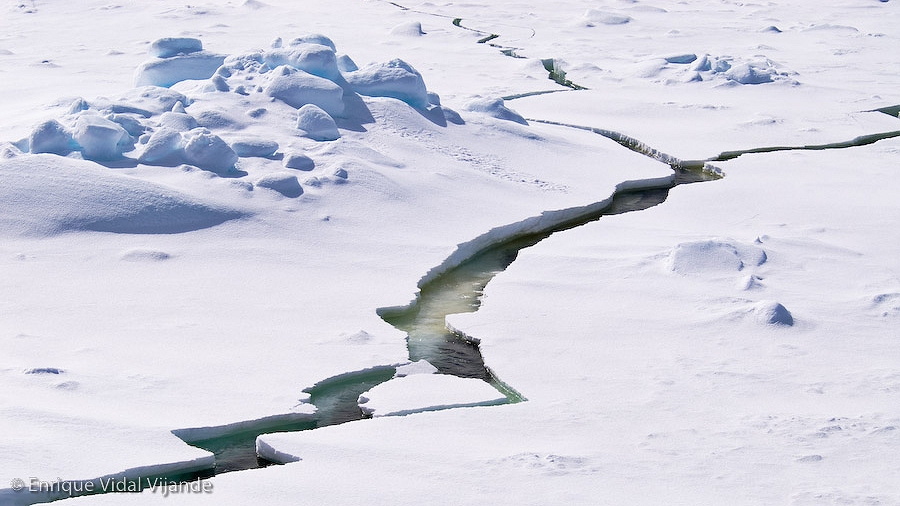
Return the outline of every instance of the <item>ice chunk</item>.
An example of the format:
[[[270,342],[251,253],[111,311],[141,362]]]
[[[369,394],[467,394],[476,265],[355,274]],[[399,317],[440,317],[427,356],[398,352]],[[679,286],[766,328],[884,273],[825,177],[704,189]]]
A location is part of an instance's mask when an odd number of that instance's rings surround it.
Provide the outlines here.
[[[48,120],[37,125],[29,136],[28,143],[30,152],[35,153],[50,153],[60,155],[65,155],[77,149],[78,147],[71,133],[61,124],[55,120]]]
[[[502,98],[483,98],[471,101],[466,105],[466,109],[470,111],[483,113],[498,119],[511,121],[525,125],[529,123],[520,115],[514,111],[506,107]]]
[[[270,157],[277,151],[279,146],[277,142],[269,140],[259,139],[242,139],[232,142],[231,147],[239,157]]]
[[[298,112],[298,118],[297,127],[305,132],[309,138],[319,141],[330,141],[338,139],[340,136],[337,126],[333,118],[323,110],[315,105],[308,104],[301,107]]]
[[[73,129],[73,136],[76,142],[80,145],[83,157],[87,159],[99,161],[112,160],[120,158],[124,152],[133,148],[133,140],[123,128],[118,124],[99,116],[91,114],[82,114],[78,118]]]
[[[200,168],[219,173],[225,173],[232,170],[239,157],[223,139],[203,128],[198,128],[185,135],[184,155],[187,162]]]
[[[756,246],[727,241],[713,240],[681,243],[671,251],[666,261],[666,269],[682,274],[688,274],[701,273],[709,271],[740,271],[746,266],[758,266],[765,262],[767,258],[764,250]]]
[[[438,369],[428,361],[423,359],[396,367],[395,377],[402,377],[415,374],[433,374],[438,372]]]
[[[174,84],[186,80],[198,80],[210,78],[224,62],[226,56],[203,51],[166,58],[158,58],[145,62],[138,67],[135,73],[135,86],[142,86],[150,85],[168,88]]]
[[[792,326],[794,322],[793,316],[787,308],[780,303],[769,300],[763,300],[754,305],[753,310],[757,323],[768,325],[775,325]]]
[[[137,160],[141,163],[159,165],[176,165],[182,162],[184,158],[182,135],[177,131],[166,128],[161,128],[151,134],[142,153]]]
[[[376,386],[359,397],[360,408],[367,414],[374,416],[404,415],[413,413],[459,407],[493,405],[505,403],[507,398],[488,383],[477,378],[464,378],[441,374],[415,374],[393,379]]]
[[[287,168],[305,171],[310,171],[314,169],[315,165],[314,161],[307,155],[297,153],[295,154],[290,154],[284,158],[284,166]]]
[[[663,57],[668,63],[677,64],[689,64],[697,60],[696,54],[690,53],[678,53],[670,55]]]
[[[202,50],[202,43],[199,39],[183,37],[177,38],[170,37],[159,39],[153,42],[150,48],[150,53],[159,58],[167,58],[182,54],[186,54],[198,52]]]
[[[265,90],[267,95],[282,101],[296,108],[309,104],[314,104],[331,115],[340,116],[344,113],[343,90],[340,86],[328,80],[282,64],[272,72],[273,76]]]
[[[420,73],[407,63],[399,59],[394,59],[386,63],[374,63],[354,72],[350,72],[345,75],[346,79],[357,93],[368,96],[389,97],[401,100],[416,108],[425,108],[429,104],[426,86]]]
[[[282,172],[264,176],[256,181],[256,186],[263,188],[271,189],[287,197],[292,198],[299,197],[303,192],[302,188],[297,178],[293,174]]]

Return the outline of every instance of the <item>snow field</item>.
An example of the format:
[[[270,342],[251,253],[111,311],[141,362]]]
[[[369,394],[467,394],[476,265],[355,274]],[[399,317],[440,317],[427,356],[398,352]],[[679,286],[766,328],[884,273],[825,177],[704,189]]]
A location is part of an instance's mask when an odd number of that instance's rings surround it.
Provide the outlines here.
[[[210,428],[303,409],[301,388],[342,372],[406,361],[403,336],[374,316],[374,308],[408,303],[421,276],[489,230],[604,198],[622,181],[665,177],[669,170],[591,133],[492,118],[502,105],[522,116],[618,130],[679,158],[707,158],[729,149],[842,141],[864,133],[897,129],[896,117],[864,112],[896,103],[895,2],[739,4],[693,0],[685,3],[617,2],[592,12],[576,2],[523,10],[519,4],[415,6],[450,18],[401,10],[386,2],[304,4],[303,16],[280,2],[126,5],[97,2],[10,7],[0,58],[9,79],[0,82],[7,119],[0,126],[2,165],[6,194],[0,251],[1,315],[3,426],[11,428],[1,468],[13,476],[99,476],[142,465],[201,461],[209,455],[178,442],[169,430]],[[272,450],[303,459],[290,465],[218,476],[213,494],[169,496],[171,504],[399,503],[439,496],[445,503],[588,504],[835,504],[900,503],[896,492],[897,388],[896,178],[892,161],[900,149],[896,140],[840,151],[772,153],[716,162],[728,174],[722,181],[677,187],[663,206],[574,229],[520,253],[513,266],[490,283],[480,312],[450,317],[451,324],[480,339],[488,366],[530,400],[525,403],[385,417],[261,440]],[[287,39],[269,48],[334,78],[399,58],[427,80],[424,109],[388,97],[343,97],[346,117],[332,115],[342,137],[320,142],[301,135],[296,108],[250,86],[242,69],[148,93],[132,86],[130,70],[147,60],[151,40],[185,35],[219,54],[240,55],[265,41]],[[108,169],[52,155],[21,154],[24,137],[54,153],[77,150],[72,122],[94,112],[123,129],[145,155],[163,113],[187,114],[206,130],[193,133],[185,116],[168,116],[177,127],[155,141],[158,159]],[[279,145],[268,155],[238,158],[233,169],[185,166],[182,143],[189,134],[231,148],[247,137]],[[177,224],[213,210],[240,218],[179,234],[135,234],[130,213]],[[592,89],[497,102],[495,97],[553,89],[539,58],[557,59],[568,79]],[[117,127],[88,132],[89,155],[134,157]],[[456,16],[530,59],[509,58],[448,22]],[[155,504],[160,498],[148,493],[76,498],[71,504]],[[313,51],[294,51],[290,34],[310,32],[302,18],[330,37],[299,41]],[[61,175],[44,166],[30,181],[19,165],[50,158],[61,162]],[[95,188],[108,204],[129,195],[126,208],[89,205]],[[311,171],[285,166],[295,153],[310,157]],[[116,234],[89,228],[98,220],[122,225]],[[778,303],[790,311],[794,325],[777,325]],[[481,98],[494,105],[484,115],[465,108]],[[304,193],[291,197],[270,186],[292,187],[292,175]],[[423,105],[414,85],[404,99]],[[174,48],[195,53],[193,41]]]

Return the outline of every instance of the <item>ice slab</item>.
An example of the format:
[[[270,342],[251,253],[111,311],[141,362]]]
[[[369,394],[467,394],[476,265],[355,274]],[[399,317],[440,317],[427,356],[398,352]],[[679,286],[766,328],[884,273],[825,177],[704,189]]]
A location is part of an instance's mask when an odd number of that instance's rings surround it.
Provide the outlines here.
[[[491,385],[479,379],[465,378],[442,374],[415,374],[393,379],[377,386],[361,395],[359,399],[360,407],[364,412],[372,416],[397,416],[426,411],[432,411],[457,407],[494,405],[505,403],[507,398]]]

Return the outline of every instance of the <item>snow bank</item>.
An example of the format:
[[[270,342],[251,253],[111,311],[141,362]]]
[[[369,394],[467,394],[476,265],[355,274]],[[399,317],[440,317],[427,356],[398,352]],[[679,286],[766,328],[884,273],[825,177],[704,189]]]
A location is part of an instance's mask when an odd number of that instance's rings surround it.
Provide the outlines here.
[[[213,206],[166,187],[119,174],[88,162],[45,154],[20,156],[8,159],[0,159],[0,229],[4,234],[39,235],[55,234],[71,230],[81,230],[141,234],[164,234],[185,232],[213,226],[246,215],[241,211]]]

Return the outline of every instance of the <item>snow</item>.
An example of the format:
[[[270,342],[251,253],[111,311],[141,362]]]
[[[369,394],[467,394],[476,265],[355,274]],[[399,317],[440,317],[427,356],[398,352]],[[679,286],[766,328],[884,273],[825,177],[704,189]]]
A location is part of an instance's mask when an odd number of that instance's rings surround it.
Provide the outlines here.
[[[465,407],[494,405],[506,402],[506,397],[489,384],[477,378],[463,378],[442,374],[411,374],[382,383],[360,395],[359,404],[364,413],[375,417],[386,416],[400,416],[427,411]],[[265,437],[260,439],[265,442]]]
[[[332,117],[325,111],[313,104],[306,104],[298,109],[298,115],[297,128],[305,132],[306,136],[317,141],[332,141],[337,140],[340,136],[337,125]]]
[[[182,54],[149,60],[136,69],[134,77],[134,86],[145,86],[150,85],[164,87],[168,87],[185,80],[205,79],[211,77],[216,70],[224,63],[224,55],[204,52],[191,52],[186,54]]]
[[[30,236],[52,235],[74,230],[101,231],[134,234],[156,234],[177,233],[209,227],[250,214],[246,211],[211,204],[161,185],[108,171],[88,162],[44,154],[28,156],[24,155],[0,160],[0,222],[5,233],[22,234]]]
[[[898,129],[897,117],[872,111],[898,104],[896,2],[730,2],[607,2],[586,13],[584,3],[422,3],[401,8],[389,2],[239,2],[115,4],[15,1],[0,18],[0,104],[0,291],[0,358],[1,504],[35,500],[5,487],[13,478],[90,479],[136,470],[208,467],[212,457],[171,434],[222,434],[281,416],[312,416],[303,388],[346,372],[408,363],[404,335],[377,318],[376,308],[408,304],[420,283],[461,262],[480,247],[563,218],[628,186],[658,185],[670,179],[670,169],[593,132],[537,122],[545,120],[616,132],[683,160],[702,160],[745,148],[827,144]],[[436,496],[449,503],[584,504],[898,504],[897,322],[900,312],[897,264],[897,138],[855,148],[746,154],[714,164],[726,174],[722,180],[675,187],[664,204],[559,233],[526,250],[488,285],[478,312],[448,317],[451,326],[478,340],[488,368],[528,399],[523,403],[386,416],[293,434],[267,435],[257,441],[261,452],[301,459],[291,464],[216,476],[212,494],[172,494],[166,503],[233,505],[252,503],[399,504]],[[302,136],[297,108],[313,103],[334,118],[340,137],[324,143]],[[323,102],[290,103],[265,92],[283,72],[304,77]],[[73,498],[64,504],[157,504],[158,492]],[[541,59],[552,59],[583,91],[569,91],[548,80]],[[171,130],[160,122],[165,112],[189,115],[205,130]],[[161,36],[184,40],[146,67]],[[139,74],[173,87],[133,87],[133,69]],[[432,381],[426,371],[386,383]],[[286,167],[293,155],[302,156],[307,170]],[[413,386],[397,396],[406,402],[423,389]],[[278,54],[287,71],[265,61]]]
[[[272,71],[273,77],[265,89],[265,94],[296,108],[310,104],[314,104],[332,114],[339,116],[344,114],[343,91],[341,87],[331,81],[308,73],[302,70],[285,65],[281,65]]]
[[[355,91],[363,95],[377,97],[391,97],[405,102],[414,107],[423,108],[429,104],[426,86],[422,75],[410,65],[401,59],[394,59],[384,63],[374,63],[355,71],[346,73],[345,77],[347,81]]]

